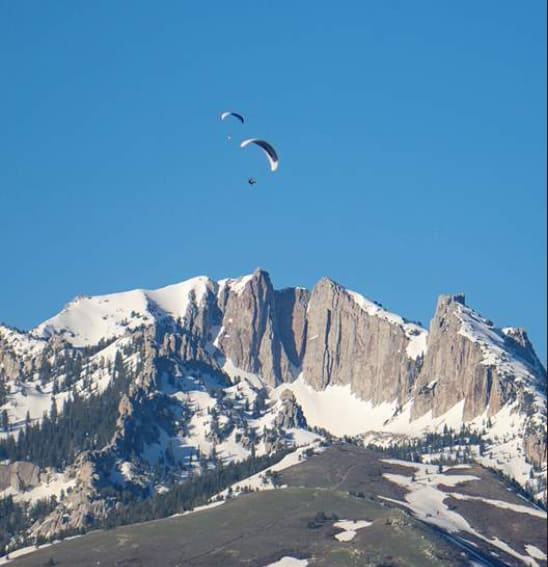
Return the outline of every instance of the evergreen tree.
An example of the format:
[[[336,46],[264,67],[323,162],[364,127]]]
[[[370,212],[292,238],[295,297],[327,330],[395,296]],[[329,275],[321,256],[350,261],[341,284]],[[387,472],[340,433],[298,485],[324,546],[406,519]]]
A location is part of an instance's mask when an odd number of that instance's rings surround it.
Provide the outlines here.
[[[2,410],[1,418],[2,428],[5,432],[9,432],[9,426],[10,422],[9,421],[9,417],[8,413],[6,409]]]

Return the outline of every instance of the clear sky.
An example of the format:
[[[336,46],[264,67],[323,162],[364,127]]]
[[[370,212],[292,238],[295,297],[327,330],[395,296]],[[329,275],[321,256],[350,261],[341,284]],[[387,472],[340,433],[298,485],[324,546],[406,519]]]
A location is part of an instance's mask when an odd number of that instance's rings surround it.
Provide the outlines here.
[[[312,285],[324,274],[410,318],[429,323],[438,294],[465,290],[469,304],[500,325],[526,326],[542,358],[546,360],[546,5],[544,1],[349,0],[209,1],[0,1],[0,320],[25,329],[54,314],[76,294],[98,294],[139,287],[153,288],[202,274],[217,278],[246,274],[259,265],[269,271],[276,286]],[[280,169],[272,174],[258,148],[238,149],[237,141],[250,135],[268,138],[280,152]],[[245,127],[218,121],[220,110],[236,110],[248,116]],[[251,174],[259,181],[253,188],[246,183]]]

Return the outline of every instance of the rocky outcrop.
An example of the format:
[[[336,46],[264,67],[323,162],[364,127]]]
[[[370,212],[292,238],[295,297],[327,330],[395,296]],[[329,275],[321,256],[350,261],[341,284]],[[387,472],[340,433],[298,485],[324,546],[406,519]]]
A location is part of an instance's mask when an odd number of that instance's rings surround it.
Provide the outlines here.
[[[310,292],[302,288],[286,288],[275,293],[275,303],[280,339],[284,349],[291,363],[295,369],[299,369],[302,364],[306,345],[307,325],[307,310],[310,298]]]
[[[280,396],[281,407],[275,419],[275,423],[276,427],[284,429],[298,428],[302,428],[306,427],[306,420],[301,407],[297,402],[294,394],[289,390],[284,390]]]
[[[49,344],[45,341],[40,341],[33,338],[27,334],[5,326],[0,324],[0,382],[17,381],[24,381],[32,377],[34,372],[40,372],[42,366],[45,360],[44,352]],[[51,351],[57,347],[57,342],[54,342],[49,349]]]
[[[217,301],[217,284],[209,281],[205,297],[200,302],[192,292],[186,315],[174,333],[175,340],[178,341],[176,351],[179,357],[184,360],[212,364],[211,351],[209,346],[214,339],[214,331],[221,324],[222,314]]]
[[[87,529],[95,525],[97,521],[105,518],[112,505],[108,500],[93,498],[87,490],[77,488],[70,493],[47,517],[36,522],[29,531],[29,536],[38,539],[48,539],[58,534],[69,531],[73,533],[78,530]]]
[[[216,341],[216,345],[222,355],[230,359],[235,366],[258,375],[270,386],[274,386],[288,379],[292,374],[291,363],[281,338],[276,307],[276,296],[268,274],[258,268],[251,276],[237,286],[223,285],[219,291],[219,306],[222,313],[222,326]]]
[[[535,428],[531,427],[526,430],[523,442],[524,451],[527,457],[528,461],[532,463],[535,467],[540,468],[547,463],[547,446],[546,431],[541,427],[537,427]]]
[[[536,363],[534,367],[528,365],[536,356],[531,352],[524,333],[520,332],[510,339],[493,327],[492,323],[486,320],[465,305],[464,294],[441,296],[428,334],[427,351],[413,394],[412,419],[418,418],[432,410],[433,418],[443,415],[458,403],[464,400],[463,421],[470,421],[486,412],[492,417],[509,401],[519,398],[520,385],[525,386],[527,382],[536,382],[542,379]],[[512,349],[507,346],[511,339],[520,353],[525,352],[527,357],[514,359]]]
[[[545,369],[536,354],[533,346],[529,338],[526,330],[522,328],[508,327],[501,330],[507,338],[507,345],[508,351],[526,361],[541,378],[545,373]],[[542,388],[542,384],[538,385]]]
[[[478,344],[474,343],[460,333],[462,323],[455,314],[460,307],[465,305],[464,295],[458,295],[444,295],[439,298],[435,315],[430,326],[427,353],[416,386],[412,417],[417,418],[432,410],[433,418],[444,414],[461,400],[466,399],[465,416],[469,419],[482,412],[488,405],[493,383],[493,369],[481,365],[483,354]]]
[[[420,363],[408,356],[407,350],[410,340],[401,323],[396,320],[370,313],[362,307],[356,299],[343,288],[325,277],[313,289],[308,306],[307,321],[307,340],[303,362],[303,374],[307,382],[319,391],[330,385],[350,385],[356,395],[375,404],[393,400],[406,401]]]
[[[4,345],[0,338],[0,381],[5,381],[5,382],[18,380],[21,376],[20,358],[4,343]]]
[[[17,461],[9,464],[0,464],[0,492],[8,488],[11,488],[16,491],[25,491],[40,485],[40,468],[32,463],[23,461]]]

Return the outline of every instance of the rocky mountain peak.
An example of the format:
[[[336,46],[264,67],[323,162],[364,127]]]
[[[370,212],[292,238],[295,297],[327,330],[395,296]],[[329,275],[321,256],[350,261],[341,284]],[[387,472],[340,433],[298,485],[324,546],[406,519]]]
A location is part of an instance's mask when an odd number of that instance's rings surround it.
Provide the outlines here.
[[[339,283],[327,276],[323,276],[315,285],[311,293],[319,293],[327,291],[333,293],[340,291],[344,289]]]
[[[537,356],[526,330],[522,328],[510,327],[506,327],[502,329],[502,333],[507,337],[510,349],[534,368],[538,374],[545,375],[546,371],[542,363]]]
[[[438,318],[443,317],[443,314],[453,311],[458,305],[462,306],[466,306],[466,299],[464,293],[457,293],[455,294],[443,294],[438,297],[437,305],[435,314],[434,318]]]
[[[547,378],[524,329],[498,328],[466,305],[464,294],[441,295],[428,331],[329,278],[322,278],[311,291],[301,288],[274,289],[269,273],[258,267],[253,273],[237,278],[214,281],[203,276],[156,290],[137,290],[94,297],[82,296],[28,334],[0,326],[0,409],[7,410],[11,435],[25,427],[26,411],[35,427],[56,402],[56,413],[62,413],[72,400],[80,415],[107,399],[112,417],[101,415],[101,443],[92,446],[94,470],[107,484],[117,478],[128,484],[161,460],[191,468],[219,450],[226,459],[240,458],[254,450],[268,451],[292,438],[306,438],[312,432],[293,433],[289,430],[319,427],[338,435],[364,435],[371,433],[397,438],[423,435],[430,429],[472,427],[479,431],[491,421],[496,454],[488,463],[510,463],[520,448],[521,478],[528,478],[530,463],[544,467],[546,456],[545,429],[545,402],[542,397]],[[77,469],[86,469],[78,451],[72,461]],[[511,456],[506,459],[500,447],[511,442]],[[82,494],[95,488],[82,482]]]
[[[447,304],[456,303],[461,305],[465,305],[466,301],[465,294],[461,292],[453,294],[441,294],[438,300],[438,304]]]

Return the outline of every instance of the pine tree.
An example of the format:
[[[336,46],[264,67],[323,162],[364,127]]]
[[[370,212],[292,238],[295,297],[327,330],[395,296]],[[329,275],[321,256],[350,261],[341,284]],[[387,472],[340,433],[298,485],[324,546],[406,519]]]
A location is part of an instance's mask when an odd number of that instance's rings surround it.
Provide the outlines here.
[[[2,428],[5,432],[8,432],[10,423],[9,421],[9,417],[8,413],[6,409],[5,408],[2,412],[1,416]]]
[[[6,384],[2,381],[0,381],[0,406],[4,405],[7,401],[7,394],[8,392]]]
[[[51,421],[54,423],[57,421],[58,413],[55,397],[52,397],[50,412],[49,416]]]

